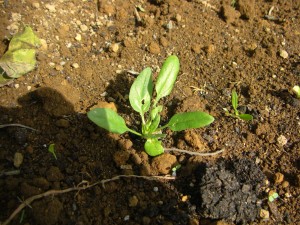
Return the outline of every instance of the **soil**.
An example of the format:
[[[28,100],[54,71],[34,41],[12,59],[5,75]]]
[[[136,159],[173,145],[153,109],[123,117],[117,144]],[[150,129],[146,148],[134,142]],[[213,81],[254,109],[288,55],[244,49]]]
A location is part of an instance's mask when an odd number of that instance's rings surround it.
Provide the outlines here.
[[[54,189],[61,190],[83,184],[90,184],[119,175],[161,176],[150,180],[138,177],[124,177],[80,191],[48,196],[35,200],[14,217],[10,224],[41,224],[48,225],[61,224],[192,224],[299,224],[300,164],[300,102],[291,91],[292,87],[300,84],[300,1],[210,0],[102,0],[97,1],[53,0],[5,0],[0,2],[0,56],[6,51],[11,36],[21,30],[24,24],[31,26],[43,43],[37,54],[38,65],[35,70],[0,88],[0,124],[21,124],[35,129],[17,126],[0,126],[0,221],[4,222],[26,198]],[[216,118],[209,127],[178,132],[166,130],[167,136],[162,143],[167,148],[178,148],[196,152],[213,152],[224,149],[219,155],[202,157],[170,152],[156,157],[150,157],[143,150],[143,141],[129,134],[119,135],[108,133],[88,120],[86,113],[94,106],[116,108],[131,128],[139,128],[138,116],[129,106],[128,93],[136,74],[146,67],[151,67],[155,78],[164,60],[171,54],[178,55],[181,64],[179,76],[171,95],[161,101],[166,106],[162,114],[163,125],[174,113],[198,110],[208,112]],[[239,110],[253,115],[254,119],[249,122],[226,116],[223,108],[231,109],[231,92],[235,88],[239,97]],[[176,179],[168,180],[166,176],[172,174],[172,168],[178,164],[182,167],[176,171]],[[55,144],[56,159],[48,150],[49,144]],[[275,192],[280,196],[272,202],[267,197]]]

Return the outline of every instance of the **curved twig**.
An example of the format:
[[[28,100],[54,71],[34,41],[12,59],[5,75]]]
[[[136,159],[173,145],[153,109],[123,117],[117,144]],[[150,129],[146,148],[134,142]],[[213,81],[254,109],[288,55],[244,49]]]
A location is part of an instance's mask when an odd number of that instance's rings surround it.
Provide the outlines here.
[[[0,124],[0,128],[11,127],[20,127],[32,130],[35,131],[39,131],[35,129],[28,126],[27,126],[20,124]]]

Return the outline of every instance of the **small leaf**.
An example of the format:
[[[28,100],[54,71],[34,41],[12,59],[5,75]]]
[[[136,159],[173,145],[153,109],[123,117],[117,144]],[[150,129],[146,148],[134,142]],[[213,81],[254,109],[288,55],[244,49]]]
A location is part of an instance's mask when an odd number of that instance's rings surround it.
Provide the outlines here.
[[[169,56],[163,64],[158,76],[155,88],[157,94],[156,98],[156,102],[158,102],[161,98],[166,96],[170,94],[172,90],[178,74],[180,65],[178,57],[174,55],[170,56]]]
[[[151,119],[154,120],[154,119],[157,115],[157,114],[161,112],[163,108],[164,107],[160,105],[151,110],[150,115]]]
[[[147,140],[144,147],[145,147],[145,150],[148,155],[152,156],[156,156],[161,154],[164,153],[164,149],[161,143],[162,142],[157,139],[147,139]]]
[[[53,155],[56,160],[57,160],[57,157],[55,151],[55,144],[50,144],[48,148],[48,151]]]
[[[160,116],[158,113],[155,118],[151,121],[151,124],[148,129],[148,133],[150,133],[150,134],[154,132],[156,132],[154,131],[158,128],[160,121]]]
[[[238,96],[236,91],[234,89],[232,92],[232,105],[235,112],[237,112],[238,102]]]
[[[248,121],[252,120],[253,118],[253,116],[249,114],[239,114],[239,116],[238,117],[243,120]]]
[[[206,126],[210,124],[214,121],[214,117],[204,112],[187,112],[185,113],[175,114],[170,120],[168,124],[163,127],[168,127],[173,131],[179,131],[191,128],[198,128]]]
[[[153,89],[153,85],[152,78],[151,70],[150,68],[146,68],[140,73],[132,85],[130,89],[129,98],[130,103],[133,109],[141,114],[143,114],[147,111],[149,110],[150,106]]]
[[[114,111],[110,109],[106,108],[97,108],[92,110],[87,113],[88,118],[97,125],[111,132],[119,134],[122,134],[127,131],[131,131],[130,130],[127,126],[126,127],[125,120]]]

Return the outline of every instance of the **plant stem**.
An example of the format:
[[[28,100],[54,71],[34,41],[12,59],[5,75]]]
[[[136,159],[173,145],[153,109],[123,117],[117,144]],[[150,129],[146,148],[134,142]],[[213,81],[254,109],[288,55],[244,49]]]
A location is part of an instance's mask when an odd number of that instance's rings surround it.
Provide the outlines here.
[[[209,153],[205,152],[207,153],[192,152],[187,150],[185,150],[174,148],[165,148],[165,150],[164,148],[165,152],[176,152],[185,153],[190,155],[203,156],[213,156],[221,153],[226,149],[222,149],[215,152]]]
[[[143,135],[139,133],[134,130],[133,130],[129,128],[128,127],[128,131],[139,136],[141,136]]]

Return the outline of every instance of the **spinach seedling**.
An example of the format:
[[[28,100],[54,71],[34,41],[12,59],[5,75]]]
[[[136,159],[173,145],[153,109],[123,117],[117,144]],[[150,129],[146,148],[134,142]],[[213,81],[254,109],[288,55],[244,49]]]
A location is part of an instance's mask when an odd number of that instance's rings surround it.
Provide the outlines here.
[[[292,90],[296,95],[297,98],[300,99],[300,87],[297,85],[295,85],[292,89]]]
[[[152,72],[149,67],[145,68],[137,77],[130,88],[129,97],[129,101],[132,108],[139,113],[141,120],[141,131],[138,132],[127,127],[124,119],[111,109],[105,108],[97,108],[92,110],[87,113],[88,118],[97,125],[113,133],[122,134],[128,131],[145,139],[146,139],[144,147],[146,152],[151,156],[156,156],[164,153],[164,149],[162,145],[161,138],[163,138],[167,135],[161,133],[163,129],[168,128],[174,131],[180,131],[191,128],[198,128],[206,126],[210,124],[214,121],[214,117],[204,112],[195,111],[176,114],[172,116],[168,123],[159,127],[161,118],[160,114],[164,106],[159,104],[159,100],[169,95],[173,89],[179,70],[179,60],[177,56],[173,55],[167,58],[162,67],[158,75],[155,86],[152,79]]]
[[[55,144],[50,144],[48,148],[48,151],[53,155],[56,160],[57,160],[57,157],[55,151]]]
[[[234,112],[235,113],[231,113],[225,108],[222,109],[225,111],[225,112],[227,116],[232,116],[230,117],[238,118],[243,120],[248,121],[253,119],[253,116],[249,114],[241,114],[238,110],[238,95],[236,91],[234,90],[233,89],[231,97],[232,105]]]

